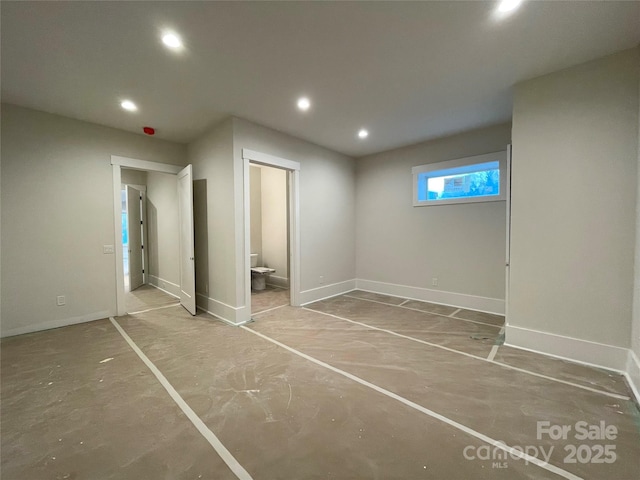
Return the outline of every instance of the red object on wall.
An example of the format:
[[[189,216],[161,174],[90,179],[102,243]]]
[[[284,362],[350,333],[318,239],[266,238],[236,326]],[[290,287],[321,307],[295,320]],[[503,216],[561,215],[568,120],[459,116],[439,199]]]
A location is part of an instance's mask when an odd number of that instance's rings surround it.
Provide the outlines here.
[[[144,133],[148,135],[153,135],[155,134],[155,130],[154,128],[145,126],[143,129]]]

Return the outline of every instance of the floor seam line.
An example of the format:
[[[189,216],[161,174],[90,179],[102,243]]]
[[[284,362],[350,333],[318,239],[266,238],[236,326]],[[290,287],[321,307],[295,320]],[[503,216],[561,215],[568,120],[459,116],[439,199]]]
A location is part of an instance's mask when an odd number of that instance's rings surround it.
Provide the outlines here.
[[[265,313],[270,312],[274,310],[288,306],[290,306],[290,304],[285,304],[281,305],[264,310],[259,311],[254,313],[252,311],[251,315],[259,315]]]
[[[363,326],[375,330],[387,333],[396,336],[454,353],[485,362],[491,363],[510,370],[516,371],[562,384],[618,399],[623,400],[630,400],[629,396],[604,391],[581,385],[523,369],[500,362],[464,352],[399,333],[394,331],[372,326],[364,323],[305,307],[303,309],[332,317],[344,321]]]
[[[484,442],[546,470],[571,480],[583,480],[578,476],[573,474],[554,465],[543,461],[533,456],[528,455],[520,449],[506,445],[504,442],[496,440],[469,427],[403,397],[393,392],[338,368],[295,349],[270,337],[245,326],[242,326],[242,328],[309,361],[341,375],[349,379],[380,393],[424,414],[442,422]]]
[[[231,453],[191,408],[175,389],[162,373],[129,336],[113,317],[109,317],[110,321],[130,347],[137,354],[140,359],[149,369],[169,395],[196,428],[208,442],[228,467],[236,476],[240,480],[254,480],[251,476],[240,464]]]
[[[385,305],[393,307],[397,307],[412,311],[433,315],[439,316],[445,318],[450,318],[461,321],[477,324],[483,325],[496,328],[500,328],[500,325],[496,325],[480,321],[465,319],[453,316],[453,314],[445,315],[435,313],[426,311],[404,306],[402,303],[398,305],[379,301],[375,300],[352,296],[347,294],[342,295],[342,296],[354,299]],[[453,313],[458,313],[462,308]]]
[[[128,312],[125,314],[129,315],[132,315],[144,313],[157,310],[164,309],[182,305],[179,302],[174,304],[164,306],[156,307],[151,308],[143,310],[132,312]]]
[[[501,345],[501,343],[497,343],[492,347],[492,348],[487,358],[488,361],[493,361],[498,350]],[[501,338],[503,343],[502,335],[503,336],[505,332],[505,327],[503,326],[500,330],[498,336],[499,334],[498,341],[501,342]]]

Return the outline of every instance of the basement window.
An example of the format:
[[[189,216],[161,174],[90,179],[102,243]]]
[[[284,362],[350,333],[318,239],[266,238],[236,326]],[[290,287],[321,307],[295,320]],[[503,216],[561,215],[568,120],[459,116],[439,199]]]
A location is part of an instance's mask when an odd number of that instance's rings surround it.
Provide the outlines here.
[[[506,197],[506,151],[493,153],[412,167],[414,198],[413,206],[422,206],[499,201],[504,201]]]

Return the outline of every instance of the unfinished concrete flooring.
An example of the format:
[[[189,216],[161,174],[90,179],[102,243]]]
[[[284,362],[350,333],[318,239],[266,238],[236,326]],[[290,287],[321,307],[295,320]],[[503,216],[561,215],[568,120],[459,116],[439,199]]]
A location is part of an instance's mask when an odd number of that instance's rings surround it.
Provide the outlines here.
[[[501,317],[362,292],[354,292],[300,308],[286,306],[264,308],[247,327],[234,328],[203,314],[193,317],[177,306],[2,340],[2,478],[13,479],[228,479],[535,479],[568,478],[636,480],[640,472],[640,415],[622,376],[499,345],[502,325]],[[581,422],[595,435],[608,429],[609,438],[578,439]],[[551,436],[555,426],[571,426],[566,438]]]

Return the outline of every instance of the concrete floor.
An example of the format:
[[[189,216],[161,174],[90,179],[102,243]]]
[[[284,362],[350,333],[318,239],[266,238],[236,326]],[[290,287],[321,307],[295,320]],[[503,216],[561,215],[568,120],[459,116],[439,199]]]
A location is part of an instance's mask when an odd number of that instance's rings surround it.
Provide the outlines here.
[[[638,480],[640,469],[640,414],[621,375],[501,346],[501,317],[363,292],[352,292],[301,308],[285,306],[253,314],[254,322],[242,328],[231,327],[203,313],[192,318],[181,306],[171,307],[2,340],[2,479],[12,479],[298,479],[537,479],[568,478]],[[616,439],[579,440],[574,437],[579,420],[598,430],[604,422],[617,430]],[[566,438],[537,437],[537,421],[572,427]],[[508,456],[497,442],[529,451],[529,460]],[[610,455],[611,463],[597,463],[606,445]],[[542,457],[552,449],[549,464],[531,457]],[[572,458],[570,444],[580,448],[580,456]],[[225,446],[226,454],[213,439]]]
[[[270,285],[266,285],[265,289],[260,291],[252,290],[251,295],[251,302],[252,314],[260,313],[266,310],[283,306],[290,305],[290,290]]]
[[[177,298],[162,291],[150,285],[143,285],[130,292],[126,292],[125,297],[125,306],[127,312],[132,313],[153,308],[164,307],[179,304],[180,300]]]

